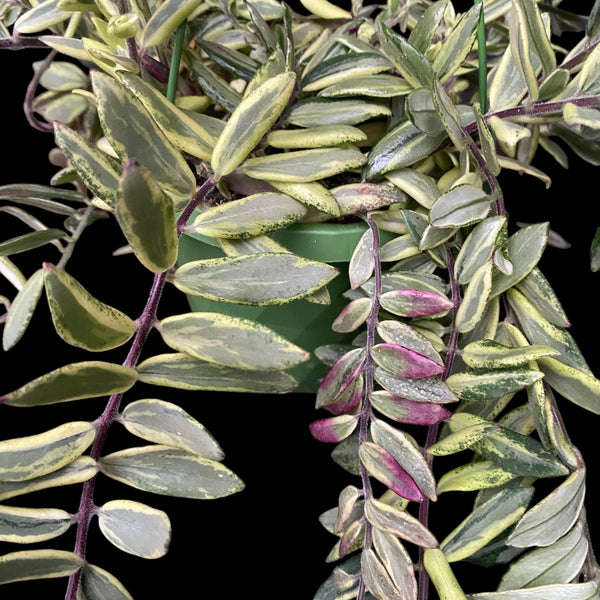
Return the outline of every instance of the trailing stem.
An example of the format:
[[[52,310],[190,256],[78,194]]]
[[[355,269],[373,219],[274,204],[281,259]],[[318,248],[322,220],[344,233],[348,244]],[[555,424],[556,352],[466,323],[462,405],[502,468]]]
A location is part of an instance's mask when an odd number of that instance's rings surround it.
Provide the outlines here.
[[[123,366],[133,368],[137,365],[145,344],[156,320],[158,306],[165,286],[168,271],[164,271],[155,275],[148,299],[143,311],[137,322],[137,329]],[[93,500],[96,476],[83,483],[81,499],[77,515],[78,522],[74,552],[81,558],[85,558],[87,540],[90,522],[96,511],[96,507]],[[109,429],[116,419],[123,395],[122,391],[111,396],[103,413],[95,422],[97,429],[90,455],[96,462],[100,459],[106,440]],[[198,190],[195,196],[188,204],[180,216],[177,223],[178,234],[192,211],[204,198],[214,186],[214,179],[208,179]],[[65,600],[76,600],[81,577],[81,570],[77,570],[69,579]]]
[[[378,315],[380,304],[379,300],[381,293],[381,276],[380,241],[378,228],[371,217],[368,214],[365,218],[373,237],[372,253],[374,260],[374,267],[375,289],[371,310],[366,322],[367,332],[365,368],[364,366],[365,386],[359,424],[359,446],[367,440],[371,409],[370,398],[374,388],[374,362],[371,356],[371,350],[375,343],[375,333],[378,321]],[[364,500],[372,499],[372,489],[369,475],[364,465],[360,462],[360,473]],[[363,548],[368,550],[372,545],[372,529],[369,522],[365,520],[365,530]],[[357,600],[363,600],[365,592],[364,580],[360,577]]]
[[[451,298],[454,305],[452,312],[452,318],[450,328],[450,332],[445,361],[444,371],[442,375],[442,381],[445,381],[451,373],[454,359],[457,349],[458,335],[458,331],[456,327],[456,316],[461,300],[459,285],[454,276],[454,257],[450,249],[446,247],[446,257],[451,289]],[[419,546],[419,560],[418,569],[419,575],[418,596],[419,600],[425,600],[428,598],[429,576],[424,566],[424,548]],[[426,452],[429,447],[436,443],[439,433],[439,423],[429,426],[425,446],[425,457],[430,468],[432,467],[433,459],[433,455]],[[427,529],[429,517],[429,498],[424,497],[419,509],[419,520]]]

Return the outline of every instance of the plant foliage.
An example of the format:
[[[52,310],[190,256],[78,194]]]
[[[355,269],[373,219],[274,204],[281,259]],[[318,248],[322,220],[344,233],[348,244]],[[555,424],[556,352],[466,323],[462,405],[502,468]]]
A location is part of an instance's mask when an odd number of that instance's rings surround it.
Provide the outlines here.
[[[74,420],[31,435],[0,441],[0,500],[0,541],[42,543],[76,527],[75,550],[27,549],[0,556],[0,583],[68,576],[66,600],[132,598],[115,576],[86,561],[86,544],[91,520],[117,549],[147,559],[166,554],[171,534],[167,513],[137,501],[115,498],[97,507],[93,494],[98,473],[153,494],[212,500],[239,492],[245,484],[226,466],[220,445],[197,419],[166,399],[122,400],[137,382],[176,389],[287,393],[299,385],[292,370],[311,358],[311,352],[255,319],[231,315],[230,304],[271,309],[293,303],[330,304],[328,285],[340,276],[338,266],[291,251],[274,234],[309,223],[364,223],[349,258],[345,308],[328,325],[345,340],[310,349],[328,368],[316,391],[316,409],[327,411],[309,427],[316,439],[336,445],[332,455],[353,479],[321,521],[337,539],[327,559],[336,565],[314,600],[426,600],[431,580],[441,599],[466,599],[454,562],[507,566],[497,589],[470,594],[470,600],[597,599],[600,582],[583,508],[586,469],[561,420],[556,396],[600,414],[600,386],[570,333],[568,317],[537,263],[556,237],[546,221],[515,228],[508,218],[499,181],[503,171],[517,171],[549,183],[549,177],[531,164],[539,149],[565,164],[565,146],[590,163],[600,165],[600,3],[585,17],[536,0],[480,1],[459,11],[450,0],[390,0],[384,5],[337,6],[325,0],[303,0],[301,11],[274,0],[53,1],[0,3],[0,45],[9,49],[49,47],[48,57],[37,64],[25,107],[32,126],[55,133],[57,171],[49,185],[9,184],[0,186],[1,211],[22,221],[32,231],[0,242],[0,271],[16,290],[4,299],[3,350],[10,351],[24,336],[39,301],[47,301],[56,334],[88,358],[47,372],[0,397],[0,403],[25,409],[106,396],[106,408],[95,421]],[[69,272],[69,260],[86,228],[103,216],[116,219],[131,252],[154,277],[141,317],[134,319],[96,297]],[[83,484],[77,514],[59,509],[20,507],[11,498],[64,484]],[[442,509],[447,491],[461,491],[473,506],[442,540],[429,528],[428,511]],[[192,298],[211,300],[215,309],[156,318],[162,291],[169,284]],[[61,259],[24,274],[17,255],[49,244],[60,250]],[[191,236],[211,241],[221,255],[184,263],[180,244]],[[112,427],[125,427],[141,444],[108,453],[105,443]],[[145,357],[143,348],[152,329],[158,330],[169,352]],[[123,365],[86,356],[127,345],[128,353]],[[434,477],[433,457],[456,455],[459,464]],[[554,35],[566,30],[582,33],[573,48],[558,47]],[[63,228],[46,227],[37,213],[64,216]],[[599,270],[599,236],[591,242],[591,269]],[[546,496],[533,500],[541,483]]]

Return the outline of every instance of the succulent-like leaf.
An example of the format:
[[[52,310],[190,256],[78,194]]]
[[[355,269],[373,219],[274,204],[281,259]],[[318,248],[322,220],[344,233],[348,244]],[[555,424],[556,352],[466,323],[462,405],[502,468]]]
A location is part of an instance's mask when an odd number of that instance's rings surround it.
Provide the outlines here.
[[[516,590],[511,590],[496,592],[479,593],[470,595],[472,600],[592,600],[598,592],[598,583],[595,579],[584,583],[558,584],[535,587]]]
[[[451,416],[451,413],[440,404],[411,401],[382,390],[371,393],[370,399],[372,406],[381,413],[393,420],[398,422],[422,425],[428,425],[437,423]]]
[[[177,235],[175,213],[172,201],[161,188],[148,171],[135,160],[131,159],[125,165],[120,181],[115,203],[116,216],[120,226],[132,250],[143,265],[151,271],[157,273],[167,270],[175,263],[177,256]]]
[[[441,381],[441,378],[436,376],[423,379],[414,379],[395,376],[380,368],[375,371],[375,379],[380,385],[393,394],[409,400],[420,402],[430,402],[442,404],[457,401],[457,397],[444,382]]]
[[[389,573],[381,562],[377,557],[373,549],[367,548],[361,553],[361,572],[363,581],[366,589],[372,593],[375,598],[380,598],[386,600],[403,600],[403,595],[391,579]]]
[[[367,140],[367,135],[359,128],[348,125],[324,125],[316,127],[311,127],[300,129],[279,129],[270,132],[267,137],[267,143],[272,146],[281,149],[305,149],[336,146],[359,142]]]
[[[38,33],[67,20],[72,14],[58,8],[59,0],[46,0],[36,5],[22,14],[16,21],[14,25],[15,32],[22,34]]]
[[[211,165],[215,173],[219,175],[227,175],[243,162],[263,136],[267,133],[286,107],[294,87],[296,78],[294,72],[285,72],[271,78],[243,98],[231,115],[213,150],[211,161]]]
[[[106,203],[109,208],[113,207],[119,180],[119,173],[115,168],[114,163],[107,155],[91,145],[80,135],[65,125],[55,122],[54,127],[56,142],[67,158],[81,180],[92,192]]]
[[[467,184],[463,184],[455,187],[438,198],[431,207],[430,224],[436,227],[462,227],[481,220],[487,216],[491,205],[491,198],[477,187]]]
[[[395,291],[387,292],[382,294],[380,299],[382,307],[394,314],[405,317],[431,316],[451,309],[454,305],[452,301],[442,295],[425,291],[410,289],[403,289]]]
[[[295,183],[312,182],[344,172],[362,167],[366,162],[366,157],[358,150],[352,147],[299,150],[251,158],[243,163],[242,170],[248,175],[256,179]]]
[[[556,356],[559,352],[549,346],[541,345],[531,345],[515,347],[510,347],[488,339],[472,342],[464,346],[462,357],[465,363],[472,368],[482,369],[491,369],[524,366],[530,362],[546,356]]]
[[[83,559],[74,553],[61,550],[33,550],[13,552],[0,557],[0,585],[13,582],[69,576],[81,568],[84,563]]]
[[[120,311],[101,302],[92,296],[79,282],[66,272],[47,263],[44,266],[44,284],[54,326],[61,338],[71,345],[93,351],[102,351],[120,346],[128,340],[136,330],[136,325],[129,317]]]
[[[550,546],[533,550],[512,563],[500,582],[498,591],[509,590],[572,582],[577,577],[586,558],[589,548],[588,542],[582,531],[582,526],[578,524]]]
[[[190,116],[183,110],[179,108],[151,85],[138,76],[122,69],[118,74],[120,80],[135,96],[144,106],[157,124],[173,145],[185,152],[203,160],[210,160],[216,140],[213,134]]]
[[[206,459],[183,450],[160,445],[125,449],[100,458],[100,471],[109,477],[136,488],[163,495],[201,499],[212,499],[227,496],[242,490],[244,485],[235,474],[219,462]]]
[[[43,287],[43,270],[39,269],[30,277],[14,299],[9,310],[4,327],[2,341],[3,348],[5,351],[11,348],[20,340],[28,326],[42,291]]]
[[[337,217],[341,216],[341,209],[334,195],[323,185],[317,181],[303,182],[292,182],[271,180],[267,183],[277,190],[294,198],[308,207],[312,207],[328,215]]]
[[[388,117],[392,114],[389,107],[379,102],[357,98],[345,99],[309,98],[298,102],[292,108],[288,116],[288,120],[291,124],[306,128],[330,125],[356,125],[375,118]]]
[[[94,71],[92,75],[92,82],[102,128],[112,147],[123,163],[129,158],[134,158],[149,171],[159,184],[177,197],[188,199],[194,193],[196,185],[195,178],[180,152],[173,146],[139,100],[132,95],[127,88],[105,73]]]
[[[71,524],[71,515],[63,510],[47,508],[21,508],[2,505],[0,509],[0,540],[4,542],[21,543],[33,543],[47,540],[58,536],[67,531]]]
[[[451,491],[470,491],[494,488],[502,485],[516,478],[517,474],[513,473],[498,466],[494,462],[486,460],[478,460],[478,461],[465,464],[450,470],[439,478],[437,489],[439,493]]]
[[[302,5],[310,12],[324,19],[350,19],[352,14],[333,3],[326,0],[300,0]]]
[[[375,550],[396,588],[401,592],[403,600],[416,600],[418,591],[413,565],[410,556],[402,544],[397,538],[390,534],[378,529],[373,529],[373,541]]]
[[[424,495],[433,500],[437,499],[435,481],[429,465],[414,441],[406,434],[382,420],[372,420],[370,429],[373,441],[390,454],[410,476]]]
[[[78,421],[64,424],[42,433],[34,435],[6,440],[0,442],[0,481],[24,481],[53,472],[70,463],[80,456],[93,442],[95,435],[95,428],[90,422]]]
[[[441,192],[433,178],[414,169],[408,168],[401,168],[386,174],[386,179],[393,183],[397,187],[413,198],[418,203],[429,210],[441,194]]]
[[[508,393],[515,392],[529,385],[542,378],[544,374],[539,370],[522,368],[518,369],[495,370],[484,373],[455,373],[446,380],[448,387],[459,397],[464,400],[490,400],[499,398]]]
[[[333,279],[338,273],[337,269],[327,264],[301,258],[292,254],[282,253],[266,253],[241,256],[202,260],[188,263],[180,267],[173,276],[173,283],[182,291],[214,300],[242,304],[259,305],[282,304],[307,295],[315,291]]]
[[[96,461],[87,456],[81,456],[69,464],[51,473],[23,481],[17,482],[7,481],[0,482],[0,501],[13,497],[44,489],[85,482],[97,473],[98,469]]]
[[[258,236],[284,227],[297,221],[303,217],[307,211],[303,204],[285,194],[270,192],[264,192],[251,195],[216,206],[211,207],[200,213],[186,230],[212,237],[225,238],[244,238]]]
[[[381,367],[397,376],[418,379],[441,374],[444,370],[444,366],[414,351],[399,345],[387,343],[383,343],[372,346],[371,355],[376,363]]]
[[[368,298],[357,298],[344,307],[332,324],[332,330],[341,333],[354,331],[366,321],[372,309],[372,300]]]
[[[352,383],[358,376],[362,370],[365,360],[365,351],[361,348],[355,348],[342,355],[333,365],[323,380],[318,389],[316,397],[316,408],[326,407],[337,402],[340,396]]]
[[[73,363],[54,370],[33,380],[14,391],[0,397],[0,403],[21,407],[38,406],[106,395],[124,391],[130,388],[136,381],[137,375],[134,369],[110,363],[99,361],[86,361],[78,363]]]
[[[492,265],[491,261],[482,265],[475,273],[470,280],[466,287],[462,300],[456,313],[455,325],[458,332],[463,333],[473,330],[484,316],[492,285]]]
[[[538,268],[534,267],[531,272],[516,285],[516,289],[521,292],[534,307],[549,321],[554,325],[561,327],[569,327],[570,323],[560,302],[549,284],[547,280]]]
[[[409,325],[399,321],[386,320],[378,322],[377,331],[379,335],[385,342],[402,346],[424,356],[443,366],[443,361],[439,354],[428,339]]]
[[[480,423],[462,428],[448,435],[428,448],[427,452],[436,456],[442,456],[455,453],[471,447],[477,442],[485,437],[498,430],[500,426],[493,423]]]
[[[423,495],[410,475],[404,470],[393,456],[387,451],[375,443],[369,442],[365,442],[359,446],[359,456],[360,460],[371,476],[378,480],[400,496],[409,500],[419,502],[423,501]]]
[[[514,523],[523,515],[533,495],[534,489],[530,487],[515,487],[502,490],[480,505],[455,528],[444,540],[441,545],[441,549],[449,562],[453,562],[464,559],[480,549]]]
[[[267,327],[249,320],[216,313],[204,313],[197,312],[169,317],[160,322],[159,329],[164,340],[172,348],[203,360],[241,369],[268,370],[281,370],[290,368],[309,359],[309,354]]]
[[[52,228],[28,233],[0,242],[0,256],[8,256],[33,249],[54,241],[66,238],[67,236],[64,230]]]
[[[118,579],[106,571],[90,563],[86,563],[82,570],[81,579],[77,599],[80,600],[134,600]]]
[[[134,402],[126,406],[121,415],[119,420],[130,432],[144,439],[155,443],[184,449],[197,454],[205,458],[218,461],[224,459],[224,453],[214,438],[198,421],[177,405],[157,399],[142,399]]]
[[[365,504],[365,514],[367,519],[371,524],[375,528],[406,540],[421,547],[430,548],[438,548],[438,542],[430,531],[416,518],[405,511],[396,508],[373,498],[369,498]]]
[[[582,508],[585,494],[585,474],[581,471],[575,471],[551,493],[527,511],[519,521],[509,537],[507,542],[512,546],[520,547],[541,546],[548,546],[554,543],[571,529],[578,518]]]
[[[348,437],[357,427],[359,419],[357,415],[352,415],[345,414],[341,415],[319,420],[310,424],[309,429],[314,438],[323,442],[336,443]]]
[[[100,529],[106,538],[117,547],[125,552],[144,558],[153,559],[160,557],[167,553],[171,535],[171,528],[169,519],[166,513],[141,503],[128,500],[113,500],[100,507],[98,516]]]
[[[223,366],[203,361],[182,353],[173,353],[154,356],[143,361],[137,368],[139,378],[142,382],[183,389],[259,393],[280,393],[290,391],[298,385],[297,381],[291,376],[286,373],[275,371],[252,371]]]
[[[141,42],[144,47],[160,45],[173,33],[179,24],[189,17],[202,1],[200,0],[166,0],[153,14],[146,24],[142,33],[142,38]]]

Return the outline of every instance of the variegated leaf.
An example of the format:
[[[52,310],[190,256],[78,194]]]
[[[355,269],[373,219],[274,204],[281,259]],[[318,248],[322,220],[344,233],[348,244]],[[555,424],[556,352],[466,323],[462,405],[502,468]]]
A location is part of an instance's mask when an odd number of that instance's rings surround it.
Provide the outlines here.
[[[13,552],[0,557],[0,584],[4,584],[21,581],[70,576],[84,565],[84,560],[75,553],[61,550],[46,550],[45,549]]]
[[[78,591],[77,600],[133,600],[132,596],[126,590],[119,580],[108,572],[90,563],[86,563],[82,570],[80,585]]]
[[[451,413],[440,404],[411,401],[382,390],[377,390],[370,395],[371,405],[382,414],[393,420],[398,422],[422,425],[429,425],[437,423],[450,417]]]
[[[458,581],[455,576],[443,551],[436,548],[429,548],[424,551],[423,565],[436,589],[441,600],[466,600],[466,597]]]
[[[346,144],[355,143],[367,140],[367,135],[359,128],[348,125],[324,125],[300,129],[279,129],[270,132],[267,137],[267,143],[275,148],[284,149],[305,149],[336,146],[341,146]]]
[[[382,294],[380,299],[382,307],[394,314],[405,317],[410,317],[429,316],[445,312],[454,307],[453,302],[445,297],[438,294],[425,291],[410,289],[403,289],[395,291],[387,292]]]
[[[0,541],[15,543],[33,543],[47,540],[58,536],[67,531],[71,524],[71,515],[63,510],[47,508],[22,508],[1,505],[0,510]]]
[[[310,424],[309,429],[314,438],[322,442],[332,443],[336,443],[348,437],[357,427],[359,419],[358,415],[351,415],[345,414],[316,421]]]
[[[332,324],[332,330],[339,333],[347,333],[355,330],[366,321],[372,309],[372,299],[368,298],[357,298],[344,307]]]
[[[161,45],[173,33],[179,24],[189,17],[200,4],[202,0],[166,0],[153,14],[146,24],[142,33],[142,38],[141,42],[144,47]]]
[[[444,366],[418,353],[403,346],[389,343],[375,344],[371,349],[371,355],[374,361],[381,367],[397,376],[419,379],[441,374],[444,370]]]

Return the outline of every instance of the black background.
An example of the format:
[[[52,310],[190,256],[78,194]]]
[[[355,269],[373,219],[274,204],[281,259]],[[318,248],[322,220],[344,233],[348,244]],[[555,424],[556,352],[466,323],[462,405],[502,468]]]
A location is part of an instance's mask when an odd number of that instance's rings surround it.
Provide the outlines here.
[[[135,499],[166,511],[172,520],[173,536],[169,554],[154,562],[122,554],[104,539],[93,524],[88,546],[88,559],[116,575],[136,598],[188,597],[233,599],[247,597],[309,599],[333,568],[323,562],[335,540],[318,523],[319,514],[335,505],[341,488],[357,481],[333,463],[329,455],[331,447],[311,439],[307,424],[323,415],[314,412],[314,397],[304,394],[269,396],[180,391],[137,384],[125,397],[126,401],[153,396],[179,404],[199,419],[220,442],[226,454],[225,464],[246,482],[246,490],[229,498],[204,502],[148,495],[100,476],[95,499],[98,505],[115,498]],[[571,331],[595,373],[600,374],[598,307],[598,277],[589,270],[589,247],[599,220],[598,170],[570,154],[571,167],[567,172],[541,152],[534,164],[548,173],[554,182],[548,191],[538,179],[504,172],[501,178],[512,223],[550,221],[551,227],[573,245],[568,249],[548,248],[540,265],[556,291],[572,323]],[[52,135],[31,130],[22,112],[22,101],[31,72],[30,62],[44,58],[45,51],[3,52],[0,56],[2,79],[0,138],[0,184],[19,182],[47,183],[56,169],[47,163],[47,153],[53,145]],[[126,243],[112,220],[97,221],[84,233],[68,268],[96,297],[137,319],[143,308],[152,278],[131,256],[113,257],[111,252]],[[126,347],[95,357],[70,347],[54,334],[45,302],[40,302],[24,340],[0,358],[0,395],[52,369],[74,361],[98,358],[122,363]],[[102,412],[104,400],[94,399],[63,405],[26,410],[3,406],[0,416],[0,439],[35,434],[69,420],[93,420]],[[589,488],[598,479],[597,436],[599,418],[560,398],[560,407],[572,438],[587,461]],[[7,500],[7,505],[56,507],[77,511],[80,485]],[[443,499],[444,513],[432,506],[432,524],[440,539],[458,523],[471,503],[454,491]],[[50,600],[64,597],[65,579],[7,585],[0,592],[6,600],[41,593]],[[28,276],[44,261],[58,262],[58,251],[49,246],[14,258]],[[159,318],[188,311],[184,296],[168,286],[159,313]],[[72,549],[74,529],[57,539],[25,548],[0,543],[0,553],[39,547]],[[140,443],[116,424],[111,431],[106,452]],[[468,593],[492,588],[495,572],[483,570],[464,585]],[[600,522],[594,511],[600,494],[591,488],[586,501],[592,536],[600,537]],[[17,219],[0,212],[1,239],[26,232]],[[143,356],[166,351],[154,332]],[[0,294],[14,295],[10,285],[1,280]],[[50,223],[43,213],[35,213]]]

